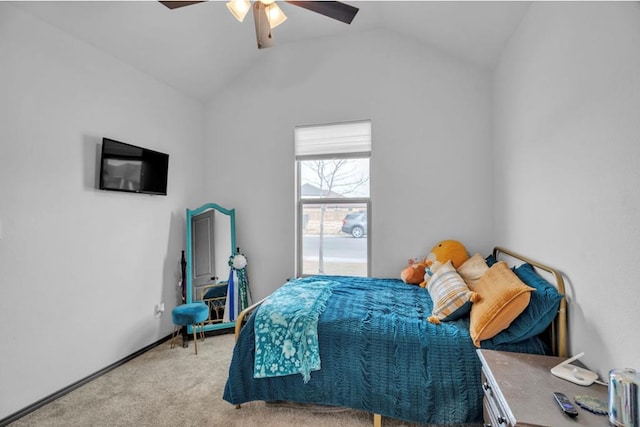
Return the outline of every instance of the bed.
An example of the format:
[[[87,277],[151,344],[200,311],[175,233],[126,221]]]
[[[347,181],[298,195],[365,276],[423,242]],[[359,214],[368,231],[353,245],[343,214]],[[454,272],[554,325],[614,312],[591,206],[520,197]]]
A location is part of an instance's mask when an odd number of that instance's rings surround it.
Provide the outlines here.
[[[306,375],[276,373],[271,376],[259,375],[265,370],[256,357],[264,354],[260,342],[266,323],[260,315],[280,318],[265,308],[278,298],[280,290],[241,313],[236,323],[236,342],[223,397],[228,402],[237,406],[250,401],[282,401],[353,408],[374,414],[374,425],[379,426],[383,416],[415,423],[438,425],[458,425],[482,423],[481,365],[476,353],[477,347],[506,351],[567,356],[566,302],[564,298],[564,284],[561,274],[552,268],[498,246],[486,260],[487,266],[492,272],[494,264],[506,264],[526,286],[532,286],[531,301],[507,329],[490,338],[479,341],[471,335],[477,316],[469,315],[433,323],[426,320],[434,310],[434,301],[425,288],[408,285],[397,279],[350,277],[318,276],[296,279],[281,288],[316,289],[322,294],[322,303],[312,302],[303,311],[312,312],[313,304],[319,305],[315,335],[318,351],[319,365],[306,370]]]

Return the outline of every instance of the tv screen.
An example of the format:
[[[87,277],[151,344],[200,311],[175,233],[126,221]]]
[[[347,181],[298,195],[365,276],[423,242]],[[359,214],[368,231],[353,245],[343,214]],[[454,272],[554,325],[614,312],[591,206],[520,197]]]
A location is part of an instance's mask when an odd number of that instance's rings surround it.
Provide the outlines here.
[[[102,144],[99,183],[99,189],[117,191],[164,195],[167,194],[168,160],[170,155],[106,138],[103,138]]]

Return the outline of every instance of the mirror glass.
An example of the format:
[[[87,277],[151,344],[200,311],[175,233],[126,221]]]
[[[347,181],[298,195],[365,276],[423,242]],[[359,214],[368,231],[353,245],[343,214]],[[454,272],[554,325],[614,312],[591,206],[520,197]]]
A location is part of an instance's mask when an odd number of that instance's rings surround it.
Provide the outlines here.
[[[202,301],[209,306],[209,317],[205,322],[204,331],[232,327],[236,324],[224,318],[229,274],[230,273],[229,258],[236,252],[235,221],[235,210],[224,208],[214,203],[208,203],[196,209],[186,209],[186,286],[185,298],[187,303]],[[192,326],[188,327],[188,333],[192,333]]]

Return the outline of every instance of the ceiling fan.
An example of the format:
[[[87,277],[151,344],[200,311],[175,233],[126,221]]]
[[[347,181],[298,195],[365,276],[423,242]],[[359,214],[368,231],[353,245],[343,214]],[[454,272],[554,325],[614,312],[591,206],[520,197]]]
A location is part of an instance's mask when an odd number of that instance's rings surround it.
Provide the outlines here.
[[[260,49],[273,46],[273,42],[272,29],[284,22],[287,18],[274,0],[258,0],[254,1],[253,6],[249,0],[232,0],[227,2],[227,8],[241,23],[251,8],[253,12],[258,48]],[[339,1],[293,1],[285,0],[286,2],[326,16],[348,24],[352,22],[359,9],[355,7]],[[178,8],[198,3],[202,3],[204,1],[159,1],[170,9]]]

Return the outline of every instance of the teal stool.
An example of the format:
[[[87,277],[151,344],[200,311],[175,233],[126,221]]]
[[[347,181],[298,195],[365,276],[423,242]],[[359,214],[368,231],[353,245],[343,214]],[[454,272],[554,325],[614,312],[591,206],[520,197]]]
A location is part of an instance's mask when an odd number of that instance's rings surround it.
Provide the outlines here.
[[[193,324],[193,330],[195,353],[197,356],[197,347],[196,326],[199,325],[203,326],[204,321],[208,319],[209,314],[209,310],[207,305],[201,302],[183,304],[174,308],[172,311],[172,319],[175,326],[172,336],[171,344],[171,348],[174,348],[175,344],[175,338],[181,327],[186,327]],[[200,329],[201,338],[204,342],[204,330]]]

